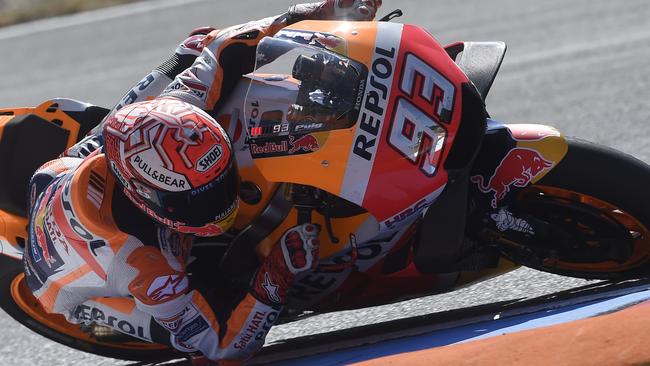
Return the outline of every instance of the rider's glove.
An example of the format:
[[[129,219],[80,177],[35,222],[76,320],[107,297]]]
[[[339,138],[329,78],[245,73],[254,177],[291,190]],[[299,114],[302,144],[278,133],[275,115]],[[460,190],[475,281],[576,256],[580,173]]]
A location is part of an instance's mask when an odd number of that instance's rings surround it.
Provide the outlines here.
[[[251,292],[259,301],[272,306],[286,304],[288,291],[297,275],[314,269],[318,263],[318,253],[319,245],[318,236],[319,230],[318,226],[311,224],[303,224],[287,230],[272,250],[256,273],[251,284]]]
[[[302,20],[345,20],[368,21],[373,20],[377,11],[382,4],[382,0],[327,0],[322,2],[301,4],[297,4],[290,7],[288,12],[292,22],[296,22]]]
[[[85,158],[91,154],[96,150],[101,148],[103,144],[103,141],[99,135],[93,134],[89,134],[82,139],[74,145],[67,149],[60,157],[64,157]]]

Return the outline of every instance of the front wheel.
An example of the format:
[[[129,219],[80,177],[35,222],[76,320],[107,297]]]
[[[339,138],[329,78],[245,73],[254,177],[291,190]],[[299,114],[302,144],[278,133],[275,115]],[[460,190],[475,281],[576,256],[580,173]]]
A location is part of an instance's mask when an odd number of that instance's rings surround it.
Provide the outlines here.
[[[484,239],[497,244],[504,256],[518,263],[547,272],[568,276],[595,279],[609,279],[646,276],[650,274],[650,166],[631,156],[613,149],[576,139],[568,138],[568,154],[541,180],[520,191],[512,203],[491,214],[493,221],[507,222],[509,226],[483,232]]]

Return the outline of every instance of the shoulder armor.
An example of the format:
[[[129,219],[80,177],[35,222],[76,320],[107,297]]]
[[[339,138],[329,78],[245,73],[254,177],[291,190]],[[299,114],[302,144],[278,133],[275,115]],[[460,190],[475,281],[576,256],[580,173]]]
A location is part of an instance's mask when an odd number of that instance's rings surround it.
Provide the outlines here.
[[[80,224],[95,235],[108,239],[112,242],[116,240],[120,242],[126,240],[127,235],[119,230],[114,222],[111,204],[115,181],[107,166],[105,155],[97,150],[83,161],[75,171],[70,183],[70,200]],[[122,241],[118,236],[123,236]]]

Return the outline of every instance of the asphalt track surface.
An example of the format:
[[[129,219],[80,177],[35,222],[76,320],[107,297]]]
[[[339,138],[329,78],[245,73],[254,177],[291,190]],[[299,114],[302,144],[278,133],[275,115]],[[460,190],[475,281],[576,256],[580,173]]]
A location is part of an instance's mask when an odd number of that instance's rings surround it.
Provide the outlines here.
[[[487,100],[488,110],[495,119],[515,123],[543,123],[555,126],[564,133],[611,146],[650,162],[650,106],[648,102],[650,83],[650,4],[645,0],[553,0],[539,1],[504,0],[480,1],[384,0],[382,14],[399,7],[406,13],[399,21],[423,26],[443,44],[461,40],[487,41],[500,40],[509,44],[506,59]],[[152,68],[168,56],[190,29],[202,25],[225,26],[282,12],[292,1],[265,2],[254,0],[222,1],[193,0],[184,2],[164,1],[144,3],[0,29],[0,107],[34,105],[54,96],[66,96],[108,107]],[[296,323],[273,328],[268,339],[275,340],[509,299],[532,297],[582,285],[589,282],[522,269],[498,278],[451,293],[369,309],[322,315]],[[0,365],[113,365],[126,363],[73,351],[33,334],[0,311]]]

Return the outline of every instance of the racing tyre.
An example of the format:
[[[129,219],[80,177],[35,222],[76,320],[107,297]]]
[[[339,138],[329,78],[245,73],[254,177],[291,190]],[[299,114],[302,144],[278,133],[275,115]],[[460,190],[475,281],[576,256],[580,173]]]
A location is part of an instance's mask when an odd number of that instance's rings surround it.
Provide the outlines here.
[[[56,342],[81,351],[111,358],[148,362],[162,361],[183,356],[167,346],[145,342],[135,338],[120,335],[113,340],[106,338],[100,340],[94,335],[82,330],[81,326],[68,323],[63,316],[51,314],[44,311],[37,300],[33,297],[24,280],[23,268],[21,261],[0,254],[0,307],[15,320],[35,332]]]
[[[526,221],[510,221],[515,225],[520,224],[519,230],[493,231],[494,235],[503,255],[517,263],[543,271],[563,275],[591,279],[616,279],[648,276],[650,271],[650,166],[640,160],[616,150],[574,138],[568,138],[568,153],[543,179],[519,192],[513,204],[506,208],[518,219]]]

